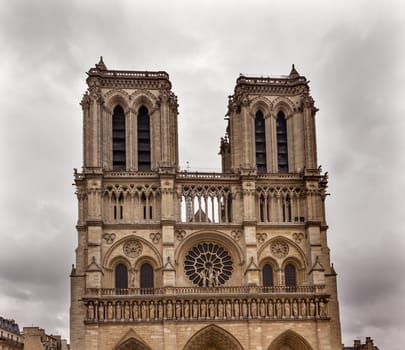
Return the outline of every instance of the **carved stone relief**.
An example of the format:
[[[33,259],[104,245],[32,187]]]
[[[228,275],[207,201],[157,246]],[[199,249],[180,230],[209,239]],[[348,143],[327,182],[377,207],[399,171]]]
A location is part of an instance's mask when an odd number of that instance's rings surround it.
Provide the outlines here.
[[[279,258],[283,258],[287,255],[289,251],[289,247],[287,243],[281,240],[275,240],[271,243],[270,248],[271,252],[275,257]]]
[[[194,320],[214,320],[265,319],[328,319],[327,300],[323,298],[306,297],[301,299],[291,298],[262,298],[258,299],[252,298],[222,298],[194,300],[185,299],[179,300],[144,300],[140,301],[132,300],[122,301],[118,300],[105,302],[86,301],[86,320],[92,322],[123,321],[154,321],[171,320],[175,321]]]
[[[125,255],[131,258],[134,258],[140,255],[142,251],[142,245],[140,241],[138,240],[129,240],[124,244],[123,249]]]
[[[108,244],[112,244],[116,237],[116,234],[114,233],[105,233],[103,236],[103,238],[106,242]]]
[[[157,233],[150,233],[150,237],[153,243],[156,244],[160,241],[161,235],[158,231]]]
[[[257,241],[260,245],[261,244],[266,240],[267,236],[267,234],[265,233],[257,233],[256,236]]]

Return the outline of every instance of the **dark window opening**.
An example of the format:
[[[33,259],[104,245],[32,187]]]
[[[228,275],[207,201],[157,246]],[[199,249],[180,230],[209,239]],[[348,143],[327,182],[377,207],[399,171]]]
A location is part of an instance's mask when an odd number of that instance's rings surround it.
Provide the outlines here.
[[[150,139],[150,119],[148,109],[144,106],[140,106],[138,114],[138,123],[137,127],[138,135],[138,171],[147,171],[151,170],[151,162]]]
[[[152,206],[149,206],[149,218],[152,219],[153,215],[152,217],[153,211]]]
[[[297,283],[296,273],[296,269],[294,265],[290,263],[286,265],[285,270],[285,285],[288,287],[296,287]]]
[[[126,166],[126,147],[125,132],[126,134],[125,127],[125,116],[123,108],[120,106],[116,106],[114,109],[112,119],[112,130],[113,152],[113,170],[125,170]]]
[[[271,266],[272,265],[267,264],[263,266],[262,274],[263,286],[266,287],[272,287],[273,285],[273,270]]]
[[[118,289],[127,289],[128,287],[128,274],[127,267],[123,264],[121,263],[117,265],[115,271],[115,288]]]
[[[146,294],[153,293],[154,283],[154,273],[153,268],[150,264],[146,263],[145,263],[141,266],[140,275],[140,287],[142,291],[142,293]]]
[[[287,125],[284,113],[281,110],[277,115],[276,127],[277,139],[277,148],[278,168],[279,173],[288,173],[288,154],[287,131]]]
[[[114,220],[118,219],[117,218],[117,207],[118,206],[114,205]]]
[[[257,111],[255,118],[255,133],[256,155],[256,161],[257,173],[266,173],[267,171],[266,149],[265,126],[265,122],[262,111]]]
[[[123,207],[121,204],[120,209],[120,219],[123,219]]]

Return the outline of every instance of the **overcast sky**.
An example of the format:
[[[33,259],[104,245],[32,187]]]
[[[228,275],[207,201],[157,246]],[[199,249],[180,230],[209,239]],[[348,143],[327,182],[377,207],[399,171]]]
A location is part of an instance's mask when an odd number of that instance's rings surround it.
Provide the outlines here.
[[[85,90],[85,73],[103,55],[108,69],[167,70],[179,100],[179,134],[181,166],[189,160],[191,169],[219,169],[219,139],[224,134],[227,98],[232,92],[239,73],[263,75],[288,74],[294,62],[299,72],[310,80],[311,91],[317,106],[318,160],[330,177],[327,210],[331,256],[337,271],[343,340],[347,344],[360,337],[371,336],[382,350],[402,350],[405,330],[405,253],[404,210],[405,178],[405,84],[405,9],[400,0],[370,1],[290,1],[286,0],[246,1],[108,1],[2,0],[0,4],[0,94],[1,98],[0,159],[1,168],[0,209],[0,316],[17,320],[20,327],[35,325],[68,338],[69,304],[69,275],[77,241],[75,228],[76,210],[72,171],[82,165],[81,109],[79,103]]]

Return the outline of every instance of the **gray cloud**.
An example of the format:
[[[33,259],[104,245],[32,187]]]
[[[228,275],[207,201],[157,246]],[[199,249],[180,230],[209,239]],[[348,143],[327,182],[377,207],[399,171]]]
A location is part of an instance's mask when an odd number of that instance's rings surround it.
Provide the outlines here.
[[[402,224],[405,212],[401,197],[405,189],[405,165],[404,118],[405,107],[402,63],[404,59],[404,11],[399,1],[345,1],[330,3],[319,1],[259,2],[204,1],[197,5],[188,1],[150,1],[142,3],[95,1],[14,1],[0,4],[0,42],[2,53],[0,92],[3,97],[0,138],[1,185],[0,308],[4,316],[15,318],[21,326],[34,323],[50,331],[68,335],[69,281],[70,264],[74,261],[76,206],[72,186],[72,168],[81,166],[81,111],[79,102],[85,89],[85,73],[103,54],[108,67],[118,69],[168,70],[180,104],[179,129],[181,165],[211,169],[219,167],[218,146],[225,129],[224,113],[238,74],[288,74],[292,63],[311,81],[312,93],[320,110],[317,118],[319,161],[330,175],[330,197],[327,202],[331,254],[339,275],[338,282],[344,343],[350,343],[357,337],[372,336],[379,348],[394,349],[401,343],[401,331],[405,326],[398,310],[405,309],[403,297],[405,285],[399,277],[404,266]]]

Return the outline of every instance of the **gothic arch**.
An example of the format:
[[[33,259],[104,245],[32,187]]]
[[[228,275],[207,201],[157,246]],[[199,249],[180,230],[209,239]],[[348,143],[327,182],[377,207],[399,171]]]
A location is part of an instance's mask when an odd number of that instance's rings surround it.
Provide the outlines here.
[[[135,91],[132,95],[131,93],[131,98],[133,101],[131,107],[135,112],[136,113],[138,113],[139,108],[143,105],[148,109],[150,117],[153,114],[157,107],[156,105],[157,103],[157,98],[151,92],[147,91]]]
[[[176,275],[177,282],[180,285],[189,285],[202,282],[199,280],[192,280],[185,270],[185,266],[186,256],[189,256],[189,251],[197,249],[199,252],[202,247],[196,248],[196,246],[202,244],[204,247],[207,243],[210,248],[210,244],[216,245],[225,250],[232,261],[231,274],[228,268],[227,278],[225,278],[226,282],[222,281],[226,286],[238,285],[243,278],[242,266],[244,262],[243,255],[237,243],[224,234],[216,231],[208,231],[202,230],[200,231],[194,232],[185,238],[176,249],[175,258],[178,273]],[[213,249],[218,249],[214,247]]]
[[[268,348],[268,350],[314,350],[310,345],[302,336],[295,332],[291,330],[287,330],[281,334],[272,342]]]
[[[176,251],[175,256],[176,261],[186,253],[186,250],[190,248],[194,245],[203,242],[213,242],[217,243],[221,245],[225,248],[229,249],[229,253],[235,258],[235,264],[242,264],[244,260],[243,257],[243,253],[238,245],[226,235],[220,232],[216,231],[209,231],[201,230],[192,233],[189,235],[181,242]]]
[[[295,106],[294,105],[293,101],[287,97],[283,96],[279,96],[274,100],[273,104],[274,108],[273,109],[272,114],[275,119],[277,119],[277,115],[281,110],[284,114],[286,119],[287,119],[293,115]]]
[[[209,325],[202,329],[192,336],[186,344],[183,350],[226,350],[230,349],[235,350],[243,350],[243,348],[239,342],[232,334],[221,328],[217,326],[213,325]]]
[[[105,95],[105,109],[109,112],[107,113],[112,114],[112,112],[117,105],[121,105],[121,106],[124,110],[124,114],[128,114],[129,110],[129,103],[130,97],[126,91],[119,89],[113,89],[108,91]]]
[[[131,329],[126,334],[118,343],[113,349],[114,350],[152,350],[136,333],[136,332]]]
[[[283,265],[284,265],[284,261],[288,260],[289,259],[293,259],[296,264],[298,264],[299,268],[305,268],[307,265],[305,255],[302,249],[294,242],[290,239],[286,237],[282,236],[275,236],[270,239],[266,242],[258,249],[257,254],[258,257],[261,257],[262,253],[265,249],[269,250],[269,248],[272,242],[276,240],[279,240],[284,242],[295,249],[299,255],[299,259],[297,256],[292,256],[289,251],[289,253],[283,258],[284,260],[282,264]],[[268,254],[264,254],[264,257],[259,259],[259,264],[262,264],[265,259],[267,259]]]
[[[273,107],[273,105],[269,99],[263,96],[259,96],[255,98],[254,98],[251,103],[251,112],[250,114],[254,119],[256,114],[260,110],[263,114],[264,119],[267,119],[271,114]]]
[[[112,253],[120,246],[124,244],[126,241],[135,240],[140,241],[144,248],[146,248],[151,254],[145,254],[144,249],[141,255],[135,259],[145,259],[145,255],[148,255],[150,260],[154,262],[155,268],[158,268],[162,266],[162,258],[158,250],[149,242],[143,238],[135,235],[131,235],[118,240],[110,248],[105,255],[103,262],[103,266],[110,269],[114,262],[120,257],[114,256],[112,258]],[[118,255],[123,256],[124,252],[123,252]]]

